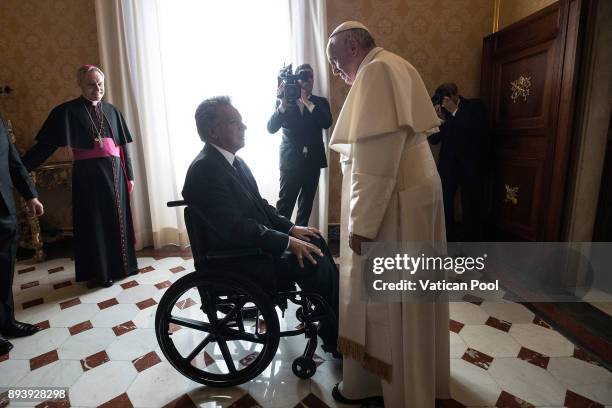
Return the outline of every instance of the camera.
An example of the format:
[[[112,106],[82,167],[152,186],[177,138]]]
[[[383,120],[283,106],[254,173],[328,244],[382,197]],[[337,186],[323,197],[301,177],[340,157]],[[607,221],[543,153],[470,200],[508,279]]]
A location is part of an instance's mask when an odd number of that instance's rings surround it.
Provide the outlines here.
[[[277,96],[280,98],[285,97],[287,104],[295,105],[297,100],[301,97],[301,87],[298,81],[300,80],[305,81],[309,79],[309,75],[307,71],[302,70],[294,75],[292,71],[292,63],[288,66],[283,68],[278,75],[278,84],[284,83],[284,91]]]
[[[449,97],[450,99],[451,95],[450,92],[446,90],[437,90],[436,92],[431,99],[434,106],[439,105],[441,106],[443,101],[444,97]]]

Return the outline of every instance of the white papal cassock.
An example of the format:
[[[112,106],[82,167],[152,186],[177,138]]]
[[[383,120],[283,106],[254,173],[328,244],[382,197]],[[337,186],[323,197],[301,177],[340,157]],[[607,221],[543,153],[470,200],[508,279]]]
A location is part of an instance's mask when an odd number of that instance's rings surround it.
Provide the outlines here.
[[[448,303],[442,301],[434,303],[400,302],[368,302],[363,295],[364,287],[359,258],[348,246],[349,232],[381,242],[427,242],[438,244],[445,241],[445,231],[441,183],[426,136],[438,130],[439,121],[420,75],[412,65],[397,55],[378,47],[368,53],[359,68],[356,78],[339,115],[330,143],[331,148],[341,153],[343,174],[341,216],[342,236],[340,270],[340,313],[339,350],[351,360],[345,360],[343,390],[350,390],[356,361],[367,370],[381,378],[385,404],[390,407],[434,407],[435,398],[449,398],[449,318]]]

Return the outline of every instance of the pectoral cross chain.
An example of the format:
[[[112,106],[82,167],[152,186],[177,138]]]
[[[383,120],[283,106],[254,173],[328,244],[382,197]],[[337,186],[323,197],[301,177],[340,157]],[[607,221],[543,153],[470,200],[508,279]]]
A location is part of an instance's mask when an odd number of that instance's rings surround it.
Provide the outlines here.
[[[99,144],[100,148],[104,148],[103,136],[102,138],[103,133],[104,121],[104,114],[102,111],[100,117],[100,122],[99,126],[96,126],[96,124],[92,116],[87,108],[83,102],[83,105],[92,125],[94,133],[94,141]]]

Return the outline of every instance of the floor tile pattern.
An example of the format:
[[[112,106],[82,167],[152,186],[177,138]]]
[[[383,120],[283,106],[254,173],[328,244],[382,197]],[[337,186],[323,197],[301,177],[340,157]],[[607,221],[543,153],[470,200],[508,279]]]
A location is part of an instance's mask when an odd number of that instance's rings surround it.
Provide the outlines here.
[[[0,357],[0,387],[53,386],[69,388],[70,401],[51,401],[29,405],[12,402],[10,406],[59,407],[284,407],[344,407],[332,400],[331,389],[341,378],[342,364],[318,348],[315,357],[318,372],[309,380],[299,380],[291,371],[292,360],[302,353],[305,343],[301,336],[281,339],[277,356],[261,375],[248,383],[236,387],[221,389],[202,386],[182,376],[167,362],[156,341],[154,327],[155,310],[163,293],[173,282],[193,270],[193,261],[186,256],[176,257],[141,257],[139,274],[120,281],[109,288],[90,288],[74,281],[74,264],[69,258],[55,259],[34,265],[18,264],[13,288],[18,320],[40,325],[43,330],[31,337],[11,340],[15,347],[8,355]],[[495,302],[466,295],[463,302],[451,303],[451,400],[437,402],[440,408],[471,407],[518,407],[581,408],[612,407],[612,375],[584,350],[577,347],[522,305],[501,299]],[[294,328],[298,323],[291,308],[281,323],[281,329]],[[189,297],[180,302],[179,309],[189,311],[200,300]],[[207,366],[215,363],[214,357],[205,352],[200,363]],[[0,394],[0,407],[8,406],[7,394]],[[247,364],[251,356],[247,355],[240,363]]]

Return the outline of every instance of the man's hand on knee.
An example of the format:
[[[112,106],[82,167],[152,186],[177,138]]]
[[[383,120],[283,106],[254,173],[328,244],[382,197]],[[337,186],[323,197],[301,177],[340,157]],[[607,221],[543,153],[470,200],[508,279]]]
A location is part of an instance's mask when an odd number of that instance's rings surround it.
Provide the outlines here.
[[[317,264],[317,262],[311,254],[315,254],[319,256],[323,256],[322,251],[316,246],[312,244],[292,236],[290,236],[288,250],[296,255],[300,268],[304,268],[304,257],[313,264]]]
[[[294,225],[289,232],[289,236],[290,235],[304,241],[310,242],[310,237],[321,238],[321,234],[319,230],[313,227],[306,227]]]

